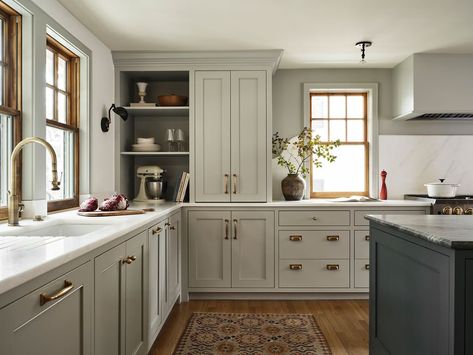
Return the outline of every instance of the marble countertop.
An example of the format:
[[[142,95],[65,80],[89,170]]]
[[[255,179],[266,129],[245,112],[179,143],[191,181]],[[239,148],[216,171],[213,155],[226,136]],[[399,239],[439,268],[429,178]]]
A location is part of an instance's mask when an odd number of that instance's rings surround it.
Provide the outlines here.
[[[10,227],[5,224],[0,224],[0,295],[47,272],[112,241],[122,236],[148,224],[161,217],[179,209],[182,204],[174,203],[166,203],[155,207],[155,211],[139,215],[94,218],[78,216],[75,210],[50,215],[42,222],[35,222],[31,220],[23,220],[20,227]],[[80,236],[63,237],[23,236],[17,236],[19,231],[24,231],[27,235],[32,228],[46,228],[60,223],[68,223],[90,225],[97,225],[97,231]]]
[[[411,234],[419,238],[430,242],[439,245],[454,249],[473,249],[473,216],[463,215],[456,216],[452,215],[368,215],[365,219],[387,226],[391,227],[397,230]]]

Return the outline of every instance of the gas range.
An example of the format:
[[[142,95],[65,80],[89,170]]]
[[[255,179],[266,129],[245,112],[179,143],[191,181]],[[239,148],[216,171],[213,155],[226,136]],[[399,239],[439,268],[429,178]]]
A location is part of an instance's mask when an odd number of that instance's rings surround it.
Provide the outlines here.
[[[435,198],[420,194],[407,194],[403,197],[407,200],[413,200],[431,202],[431,214],[448,215],[473,215],[473,195],[460,195],[453,198]]]

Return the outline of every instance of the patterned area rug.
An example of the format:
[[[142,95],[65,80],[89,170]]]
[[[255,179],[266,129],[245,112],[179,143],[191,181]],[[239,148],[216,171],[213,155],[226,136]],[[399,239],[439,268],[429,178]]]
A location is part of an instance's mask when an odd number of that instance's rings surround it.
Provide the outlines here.
[[[176,355],[209,355],[232,354],[259,355],[279,354],[330,355],[331,353],[329,346],[314,317],[309,314],[259,314],[237,313],[193,313],[174,353]]]

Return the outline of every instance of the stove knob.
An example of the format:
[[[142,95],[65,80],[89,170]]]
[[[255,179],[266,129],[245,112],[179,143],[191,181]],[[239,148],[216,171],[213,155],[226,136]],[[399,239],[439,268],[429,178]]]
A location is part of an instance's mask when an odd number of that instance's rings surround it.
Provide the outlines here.
[[[467,208],[464,212],[465,215],[473,215],[473,208]]]
[[[454,207],[452,212],[454,216],[455,215],[462,215],[463,213],[463,208],[458,206],[456,207]]]
[[[442,214],[445,215],[451,215],[452,213],[452,207],[448,206],[444,207],[442,210]]]

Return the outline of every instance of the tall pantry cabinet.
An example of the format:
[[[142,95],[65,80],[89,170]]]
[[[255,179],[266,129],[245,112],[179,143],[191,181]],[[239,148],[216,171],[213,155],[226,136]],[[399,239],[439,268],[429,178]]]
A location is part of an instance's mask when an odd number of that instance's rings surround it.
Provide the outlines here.
[[[268,172],[267,163],[268,154],[267,115],[267,72],[263,70],[238,70],[204,71],[196,70],[195,75],[195,186],[195,202],[267,202],[267,176]]]

